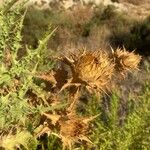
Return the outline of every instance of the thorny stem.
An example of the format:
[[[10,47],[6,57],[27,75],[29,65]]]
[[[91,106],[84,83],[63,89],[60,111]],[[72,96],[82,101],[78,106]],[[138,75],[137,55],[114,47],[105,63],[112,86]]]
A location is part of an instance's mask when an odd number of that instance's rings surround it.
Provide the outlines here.
[[[70,114],[73,113],[74,109],[75,111],[76,106],[80,93],[79,92],[79,88],[77,88],[76,92],[73,97],[73,102],[71,104],[68,109],[67,109]]]

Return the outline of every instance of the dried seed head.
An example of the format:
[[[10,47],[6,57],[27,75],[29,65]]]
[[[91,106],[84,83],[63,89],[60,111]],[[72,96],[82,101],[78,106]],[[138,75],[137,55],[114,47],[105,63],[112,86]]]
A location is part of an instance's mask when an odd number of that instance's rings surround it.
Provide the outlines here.
[[[114,65],[106,53],[101,51],[90,52],[88,51],[84,51],[84,52],[71,55],[71,58],[65,57],[63,61],[63,62],[67,62],[67,63],[70,67],[72,71],[72,83],[79,83],[86,86],[88,88],[103,91],[105,90],[113,74],[114,69]]]
[[[66,121],[64,121],[61,125],[61,129],[60,134],[64,136],[64,137],[73,138],[73,139],[79,137],[81,136],[79,135],[84,135],[86,133],[87,129],[87,125],[84,123],[83,122],[81,119],[73,118],[75,119],[70,119]]]
[[[141,60],[141,56],[137,55],[133,52],[129,52],[125,50],[125,47],[124,49],[120,49],[118,48],[114,53],[113,51],[113,56],[115,63],[115,67],[117,71],[123,72],[128,70],[137,69],[138,69],[138,64],[139,64]]]
[[[87,133],[89,128],[89,124],[88,124],[89,122],[85,121],[88,119],[86,118],[80,117],[80,118],[76,116],[68,116],[67,120],[62,120],[60,123],[60,133],[59,137],[61,138],[63,145],[63,147],[69,147],[71,150],[72,145],[80,140],[86,140],[87,142],[91,141],[85,136]],[[92,120],[91,118],[90,122],[91,120]]]

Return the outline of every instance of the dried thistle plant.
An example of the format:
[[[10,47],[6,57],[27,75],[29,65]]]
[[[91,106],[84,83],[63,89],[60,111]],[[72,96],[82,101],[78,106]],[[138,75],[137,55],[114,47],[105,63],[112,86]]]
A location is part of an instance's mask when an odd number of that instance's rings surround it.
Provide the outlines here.
[[[124,48],[125,49],[120,49],[118,48],[115,52],[112,48],[112,52],[111,55],[101,50],[92,51],[88,51],[84,49],[80,51],[80,50],[76,51],[76,53],[70,53],[68,57],[64,55],[58,58],[58,59],[61,63],[66,65],[70,68],[70,72],[69,72],[62,67],[54,71],[53,73],[47,74],[38,75],[37,77],[53,83],[53,86],[60,90],[61,91],[71,86],[78,87],[85,86],[88,91],[91,92],[95,91],[97,93],[104,92],[109,89],[111,80],[112,80],[113,75],[118,77],[118,73],[124,76],[125,75],[127,71],[129,71],[133,69],[138,69],[138,64],[140,63],[141,57],[140,55],[137,55],[133,52],[129,52]],[[70,75],[69,77],[67,76]]]
[[[139,64],[141,60],[141,56],[134,53],[134,51],[132,52],[128,52],[125,48],[121,49],[118,48],[116,51],[112,50],[113,52],[112,51],[112,56],[114,60],[115,64],[115,69],[119,72],[123,74],[127,71],[133,70],[134,69],[138,69],[138,64]]]
[[[71,150],[73,145],[74,145],[74,143],[84,140],[85,141],[92,143],[87,137],[88,136],[86,136],[89,130],[89,125],[90,121],[91,121],[97,117],[98,115],[91,117],[87,118],[89,117],[84,118],[86,117],[80,117],[76,115],[70,114],[72,115],[65,116],[68,118],[63,118],[59,121],[60,127],[60,132],[58,136],[62,141],[63,145],[63,149],[68,148]]]
[[[72,78],[68,80],[68,83],[63,86],[62,89],[72,85],[78,86],[83,85],[90,91],[96,90],[97,91],[101,91],[101,92],[106,90],[109,82],[110,81],[114,71],[114,65],[108,56],[108,54],[102,51],[93,51],[95,52],[85,51],[84,49],[84,51],[74,54],[70,54],[70,57],[65,56],[61,58],[61,61],[66,64],[71,68],[72,76]]]
[[[63,111],[45,112],[41,113],[46,119],[46,125],[40,126],[38,131],[36,133],[36,137],[41,136],[46,133],[47,134],[51,134],[55,135],[61,139],[63,147],[63,149],[69,148],[71,150],[74,144],[83,140],[91,143],[87,136],[89,129],[89,123],[97,116],[89,117],[81,117],[77,115],[76,111],[77,105],[80,100],[81,93],[82,89],[79,87],[85,87],[88,91],[97,92],[95,93],[105,92],[113,79],[112,78],[113,76],[117,76],[123,73],[123,75],[129,70],[133,69],[137,69],[141,58],[139,55],[135,55],[134,52],[129,52],[124,49],[118,49],[115,51],[113,51],[111,55],[101,50],[94,51],[88,51],[84,50],[82,51],[78,51],[75,53],[70,53],[69,56],[63,56],[58,58],[61,64],[61,67],[54,70],[54,72],[44,73],[36,75],[37,78],[42,79],[49,82],[53,84],[54,91],[50,91],[52,92],[49,103],[52,106],[56,105],[61,101],[59,95],[62,90],[68,88],[69,93],[67,94],[67,98],[69,106],[67,106]],[[56,129],[59,132],[55,133],[53,132],[52,127]],[[63,64],[69,68],[65,70],[65,66],[63,69]]]
[[[56,114],[43,113],[42,115],[44,115],[48,120],[45,121],[45,125],[42,125],[37,128],[35,133],[36,137],[39,137],[45,134],[52,134],[56,136],[61,139],[63,147],[64,150],[67,148],[69,148],[69,150],[72,150],[72,148],[74,144],[82,141],[87,141],[85,142],[93,143],[88,139],[87,135],[89,132],[89,126],[91,121],[95,119],[95,118],[99,116],[99,114],[94,116],[88,117],[80,117],[75,113],[65,113],[60,115]],[[50,120],[52,125],[56,128],[58,132],[56,133],[52,131],[50,125],[49,120]]]

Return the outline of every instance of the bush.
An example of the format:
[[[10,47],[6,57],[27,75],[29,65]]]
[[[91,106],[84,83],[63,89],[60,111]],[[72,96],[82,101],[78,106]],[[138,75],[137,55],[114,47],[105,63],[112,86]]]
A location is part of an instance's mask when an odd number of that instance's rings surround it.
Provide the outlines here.
[[[23,24],[24,16],[21,12],[22,11],[20,7],[16,6],[13,8],[10,7],[11,1],[0,11],[0,28],[2,29],[0,33],[0,58],[1,62],[0,67],[0,97],[1,95],[0,104],[0,111],[1,115],[0,120],[0,133],[1,135],[0,146],[4,148],[12,150],[19,146],[21,150],[24,146],[25,149],[36,149],[38,144],[37,139],[33,135],[33,131],[39,126],[40,120],[40,116],[41,112],[50,110],[54,109],[44,100],[48,95],[35,83],[35,79],[36,74],[40,71],[44,71],[44,68],[49,69],[53,67],[53,62],[47,57],[49,57],[46,52],[47,48],[46,46],[47,38],[49,38],[51,34],[48,35],[45,40],[41,41],[37,49],[35,50],[26,49],[27,54],[19,58],[17,53],[23,48],[21,44],[22,38],[21,33]],[[33,99],[33,95],[39,105],[35,104],[33,105],[32,100],[30,103],[30,99]]]
[[[149,52],[150,43],[149,45],[150,37],[150,31],[149,33],[150,25],[150,17],[148,17],[143,21],[137,21],[133,22],[132,26],[129,27],[127,31],[125,30],[119,30],[119,32],[114,31],[114,32],[111,38],[110,39],[111,43],[117,47],[121,47],[125,46],[129,51],[135,50],[140,54],[144,56],[149,57],[150,53]]]

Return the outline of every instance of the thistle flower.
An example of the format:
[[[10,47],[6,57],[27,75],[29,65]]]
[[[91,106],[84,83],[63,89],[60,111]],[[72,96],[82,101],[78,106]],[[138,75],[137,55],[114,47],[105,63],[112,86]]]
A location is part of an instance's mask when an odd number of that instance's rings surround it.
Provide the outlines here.
[[[62,122],[61,121],[60,134],[63,145],[63,147],[69,147],[71,150],[72,145],[79,140],[81,139],[79,138],[83,136],[87,133],[88,127],[88,125],[84,123],[83,122],[81,119],[73,118],[66,121]]]
[[[88,132],[89,126],[89,122],[96,118],[98,115],[91,117],[87,118],[81,117],[79,117],[75,115],[70,115],[72,116],[66,116],[69,118],[64,118],[64,120],[62,120],[58,123],[60,123],[60,132],[59,136],[61,139],[63,144],[63,148],[69,147],[69,149],[72,149],[72,145],[77,142],[79,142],[79,140],[82,140],[92,143],[86,136],[86,135]]]
[[[110,80],[113,74],[114,69],[114,65],[108,56],[107,53],[100,51],[91,52],[87,51],[83,51],[82,53],[72,54],[71,53],[70,58],[65,56],[62,59],[63,62],[70,66],[72,73],[72,77],[66,85],[64,85],[65,88],[70,85],[76,84],[85,85],[87,89],[101,91],[105,91]]]
[[[119,49],[119,48],[115,51],[113,51],[113,57],[115,64],[115,69],[118,71],[124,73],[122,72],[128,71],[134,69],[138,69],[138,64],[139,64],[141,60],[141,56],[134,53],[135,52],[130,52],[126,51],[125,47],[124,49]]]

